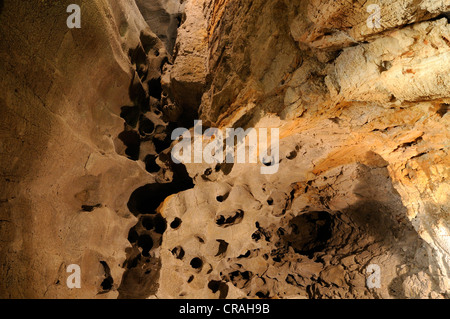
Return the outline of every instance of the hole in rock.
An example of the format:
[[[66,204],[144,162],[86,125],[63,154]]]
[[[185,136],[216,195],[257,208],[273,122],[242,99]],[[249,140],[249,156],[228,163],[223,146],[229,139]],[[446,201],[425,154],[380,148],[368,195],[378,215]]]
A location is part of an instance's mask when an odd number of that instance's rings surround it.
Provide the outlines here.
[[[205,243],[205,241],[202,237],[197,235],[198,236],[195,236],[200,243]]]
[[[140,145],[140,137],[138,133],[134,131],[124,131],[118,135],[119,139],[124,143],[124,145],[128,147],[126,148],[125,153],[130,159],[135,160],[135,161],[139,159]]]
[[[244,254],[239,255],[237,258],[238,259],[244,258],[248,258],[250,256],[251,252],[250,250],[246,250],[248,251]]]
[[[443,117],[448,111],[450,107],[450,104],[448,104],[442,103],[442,105],[441,103],[438,110],[437,113],[440,117]]]
[[[140,135],[144,136],[153,133],[155,126],[153,122],[149,119],[144,116],[141,116],[139,123],[139,131]]]
[[[221,281],[215,281],[213,280],[208,283],[208,288],[212,290],[213,293],[216,293],[219,289]]]
[[[136,216],[140,214],[156,214],[156,209],[164,199],[172,193],[170,186],[171,182],[170,184],[149,184],[145,186],[139,188],[133,192],[128,203],[128,207],[131,212]]]
[[[237,270],[232,272],[229,275],[230,280],[233,284],[235,286],[240,289],[244,288],[249,282],[251,278],[254,275],[249,271],[244,271],[242,272]]]
[[[265,293],[261,291],[257,292],[255,295],[259,298],[264,299],[268,299],[270,296],[270,292],[267,292]]]
[[[291,160],[296,158],[297,156],[297,151],[293,150],[295,151],[291,151],[286,157],[287,159]]]
[[[171,252],[176,258],[182,260],[185,254],[185,253],[184,249],[180,246],[176,246],[178,247],[173,248]]]
[[[191,267],[195,269],[199,269],[203,266],[203,262],[201,258],[197,257],[196,257],[192,259],[190,263]]]
[[[145,164],[146,171],[147,171],[150,173],[155,173],[159,171],[160,169],[160,167],[156,162],[157,155],[153,155],[149,154],[151,155],[147,155],[144,160]]]
[[[166,219],[159,214],[158,214],[153,218],[155,232],[159,234],[163,234],[167,228],[167,223]]]
[[[216,198],[216,199],[218,202],[222,202],[226,200],[228,198],[229,194],[230,193],[227,193],[223,195],[218,195]]]
[[[234,163],[221,163],[216,165],[215,170],[217,173],[220,169],[224,175],[229,175],[233,169]]]
[[[177,217],[171,222],[170,227],[173,229],[178,229],[176,228],[180,227],[182,220],[179,218]]]
[[[271,237],[270,233],[260,226],[259,222],[256,222],[255,225],[257,229],[252,235],[251,238],[257,242],[263,237],[268,242],[270,242]]]
[[[153,218],[150,216],[146,216],[142,218],[141,223],[143,227],[147,230],[152,230],[154,227]]]
[[[106,262],[104,261],[100,261],[100,262],[103,267],[105,274],[105,278],[102,282],[101,285],[103,292],[106,292],[111,290],[113,286],[114,281],[111,275],[110,268]]]
[[[127,124],[132,127],[136,127],[139,118],[140,112],[139,108],[135,106],[122,106],[120,116],[125,120],[126,124]]]
[[[160,99],[161,98],[162,90],[161,82],[160,78],[156,78],[148,81],[149,93],[150,96],[156,98],[156,99]]]
[[[113,284],[113,280],[112,277],[107,277],[109,278],[105,278],[101,284],[101,286],[104,291],[108,291],[112,289]]]
[[[219,291],[219,299],[224,299],[227,297],[229,288],[228,289],[228,285],[225,282],[212,280],[208,283],[208,287],[213,293],[217,293],[215,292]]]
[[[183,18],[182,14],[178,14],[176,17],[177,23],[177,27],[180,27],[183,21],[182,16]]]
[[[172,182],[164,184],[160,184],[156,183],[152,184],[148,184],[137,189],[131,195],[127,205],[131,213],[136,216],[140,214],[155,214],[155,211],[162,202],[170,195],[192,188],[194,185],[186,170],[186,166],[179,164],[178,165],[172,164],[172,170],[174,174]]]
[[[218,257],[217,256],[225,255],[226,251],[227,251],[228,247],[229,244],[225,241],[220,239],[219,239],[215,241],[219,242],[219,246],[217,254],[214,256]]]
[[[155,136],[152,140],[155,147],[156,152],[159,153],[163,152],[165,149],[169,148],[172,142],[170,135],[165,135],[165,136],[160,138],[156,137]]]
[[[130,243],[134,243],[138,240],[138,236],[139,238],[137,231],[136,233],[135,227],[133,227],[129,230],[128,236],[128,240]]]
[[[219,215],[216,219],[216,224],[219,226],[224,227],[228,227],[239,223],[242,221],[244,214],[244,212],[243,211],[239,209],[234,214],[229,216]]]
[[[390,61],[382,61],[379,67],[379,69],[380,73],[384,72],[388,70],[392,67],[392,62]]]
[[[145,234],[140,236],[139,236],[137,244],[141,249],[142,247],[142,255],[147,257],[148,255],[149,257],[149,251],[152,249],[153,245],[153,241],[150,235]]]

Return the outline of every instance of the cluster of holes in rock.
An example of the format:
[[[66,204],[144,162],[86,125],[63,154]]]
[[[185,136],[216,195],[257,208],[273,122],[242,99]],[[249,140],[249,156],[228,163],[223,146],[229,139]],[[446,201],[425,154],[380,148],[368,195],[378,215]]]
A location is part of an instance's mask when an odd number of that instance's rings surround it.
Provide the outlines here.
[[[129,94],[130,98],[133,102],[133,106],[122,106],[120,115],[124,120],[124,131],[120,133],[118,137],[126,147],[125,151],[125,155],[132,160],[137,160],[141,159],[146,163],[146,168],[150,173],[154,173],[160,170],[156,162],[157,155],[171,145],[170,131],[175,127],[173,123],[168,122],[164,114],[163,110],[165,98],[161,85],[161,72],[163,65],[169,62],[167,58],[160,57],[159,51],[153,49],[156,44],[156,40],[149,35],[141,33],[141,43],[134,49],[130,50],[129,55],[131,63],[136,68],[135,77],[132,81],[129,88]],[[151,69],[149,60],[158,61],[161,66],[157,69]],[[149,154],[140,154],[144,144],[148,144],[144,149],[154,149],[154,152]]]
[[[150,71],[145,67],[149,46],[143,45],[130,52],[130,59],[135,66],[139,81],[134,80],[130,86],[130,97],[134,102],[134,106],[123,106],[121,115],[125,122],[125,130],[118,136],[126,146],[125,154],[132,160],[143,160],[148,173],[156,173],[163,169],[157,164],[162,152],[171,145],[170,131],[179,125],[165,120],[163,111],[164,99],[159,77],[147,79]],[[170,183],[160,184],[155,183],[143,186],[134,191],[128,203],[129,211],[139,218],[139,222],[130,230],[128,238],[133,248],[127,252],[127,259],[124,264],[126,270],[122,281],[123,291],[130,291],[139,281],[140,291],[139,297],[147,297],[152,291],[146,288],[150,280],[155,281],[155,272],[159,271],[160,262],[152,254],[152,250],[160,246],[163,234],[168,227],[167,222],[157,211],[158,206],[170,195],[192,187],[192,182],[183,166],[168,165],[175,175]],[[317,211],[302,214],[292,219],[289,224],[289,232],[281,228],[276,230],[278,248],[263,257],[267,260],[270,258],[274,263],[281,263],[284,255],[291,247],[296,253],[312,258],[324,250],[333,234],[333,216],[325,211]],[[227,281],[239,288],[245,287],[255,274],[243,269],[220,274],[221,280],[211,280],[207,286],[213,293],[220,292],[220,297],[225,298],[228,291]],[[237,210],[231,213],[217,215],[215,222],[218,227],[228,227],[238,224],[244,217],[243,210]],[[270,243],[274,233],[255,222],[255,231],[250,237],[255,241],[264,240]],[[209,180],[212,173],[222,171],[226,176],[232,170],[232,164],[218,164],[214,169],[208,168],[201,177],[205,180]],[[205,265],[202,255],[185,260],[194,272],[201,272]],[[219,247],[216,256],[225,256],[230,244],[218,238]],[[172,249],[172,253],[175,258],[182,260],[186,259],[186,253],[181,245]],[[152,143],[155,153],[141,154],[142,143]],[[175,231],[183,224],[181,218],[174,218],[168,226]],[[448,110],[448,105],[444,104],[436,111],[439,116],[444,116]],[[286,156],[289,161],[298,157],[298,147]],[[255,295],[261,298],[267,298],[270,293],[258,290]],[[228,194],[216,196],[218,202],[226,201]],[[237,257],[237,259],[250,258],[250,251]],[[268,196],[267,203],[270,207],[274,204],[274,198]],[[142,87],[142,82],[148,83],[148,92]],[[190,283],[194,280],[195,274],[186,279]],[[101,285],[104,289],[109,287],[107,281]],[[161,119],[159,123],[153,122],[154,117]],[[273,163],[268,161],[263,164],[268,166]],[[152,275],[147,281],[145,275]]]
[[[331,237],[333,224],[332,219],[332,215],[324,211],[316,211],[300,215],[292,219],[289,224],[290,228],[290,233],[280,227],[277,232],[277,236],[282,239],[283,243],[282,249],[272,251],[271,258],[274,263],[282,262],[282,254],[288,250],[288,247],[293,247],[294,251],[302,255],[306,255],[312,257],[314,253],[322,251]],[[221,273],[221,280],[211,280],[208,284],[208,288],[214,293],[219,292],[219,298],[226,298],[228,291],[227,281],[238,288],[242,289],[248,284],[254,275],[252,272],[245,270],[241,271],[235,270],[228,273]],[[234,213],[227,216],[221,215],[215,220],[218,227],[227,227],[235,225],[243,218],[244,214],[242,210],[238,209]],[[252,235],[252,239],[256,241],[263,239],[269,242],[272,240],[272,233],[264,229],[257,221],[255,225],[256,230]],[[201,271],[204,265],[204,261],[201,256],[198,256],[186,261],[193,270],[197,272]],[[225,257],[230,243],[218,238],[218,250],[214,257]],[[183,260],[185,256],[185,252],[182,246],[177,246],[172,249],[173,256],[178,259]],[[255,296],[261,298],[269,298],[269,292],[265,291],[256,291]],[[215,196],[218,202],[222,202],[228,198],[229,192]],[[237,257],[237,260],[251,257],[251,252],[249,249],[247,252]],[[173,229],[177,229],[181,223],[181,219],[175,218],[171,224],[174,224]],[[194,279],[196,275],[190,275],[186,283],[191,283]],[[268,260],[270,256],[266,255],[264,259]]]
[[[325,211],[312,211],[300,215],[290,220],[289,225],[289,232],[279,227],[276,232],[276,236],[279,248],[272,250],[272,252],[263,256],[265,260],[270,260],[274,263],[283,263],[284,254],[292,247],[296,253],[313,258],[314,253],[323,251],[333,234],[333,216],[329,213]],[[221,281],[214,282],[214,287],[217,292],[220,283],[225,283],[229,282],[239,289],[243,289],[248,286],[251,280],[255,278],[256,274],[244,269],[227,272],[220,272]],[[255,224],[256,229],[251,238],[256,241],[263,240],[270,242],[274,240],[274,233],[263,228],[258,221]],[[271,293],[268,291],[263,290],[254,292],[250,296],[261,298],[269,298]],[[229,244],[221,240],[218,252],[216,256],[224,256]],[[252,258],[254,253],[249,250],[235,258],[237,267],[240,259]],[[266,282],[265,278],[258,275],[262,282]],[[289,281],[288,276],[285,280]]]
[[[193,183],[186,170],[182,164],[174,164],[166,153],[171,144],[171,131],[181,124],[171,121],[164,115],[164,106],[168,103],[167,96],[163,93],[160,75],[164,64],[168,63],[168,59],[155,50],[156,41],[149,35],[141,34],[141,43],[137,48],[129,52],[130,61],[135,67],[138,78],[133,79],[129,89],[129,94],[134,105],[122,107],[121,116],[124,120],[124,131],[119,134],[119,139],[126,145],[125,155],[131,160],[144,162],[146,171],[154,176],[161,175],[169,169],[173,176],[164,183],[156,182],[141,186],[132,193],[127,205],[130,212],[138,218],[138,223],[129,230],[128,237],[131,247],[126,250],[127,257],[123,265],[125,271],[119,289],[119,298],[145,298],[156,292],[161,264],[160,259],[153,253],[162,244],[162,236],[168,227],[175,229],[181,226],[181,219],[175,219],[168,225],[167,221],[157,210],[160,205],[168,196],[193,187]],[[151,58],[161,62],[161,66],[157,71],[149,68]],[[184,253],[181,249],[178,254],[181,259]],[[143,154],[143,150],[154,150]],[[162,168],[159,163],[164,163]]]
[[[378,249],[376,253],[372,252],[370,258],[374,258],[379,254],[385,254],[386,244],[394,240],[390,237],[396,233],[394,228],[400,226],[393,223],[391,207],[369,200],[364,200],[342,211],[309,210],[307,206],[303,212],[293,217],[287,215],[282,227],[275,223],[262,226],[261,222],[255,222],[256,229],[252,235],[252,239],[257,242],[266,241],[275,247],[268,252],[262,251],[258,248],[227,260],[233,267],[232,271],[225,270],[220,273],[221,280],[232,283],[236,287],[246,292],[249,297],[269,298],[276,296],[277,292],[267,290],[265,283],[269,280],[273,282],[272,278],[246,270],[241,260],[259,255],[270,264],[276,267],[284,265],[287,260],[298,258],[320,264],[324,267],[340,263],[339,259],[352,255],[358,258],[359,254],[366,251],[367,246],[360,246],[361,239],[367,240]],[[307,284],[295,274],[287,274],[284,280],[287,284],[305,289],[305,293],[311,298],[320,298],[324,293],[322,289],[330,289],[332,294],[333,285],[328,282],[324,282],[320,272],[307,279]],[[325,209],[329,209],[326,204],[330,199],[325,196],[319,196],[319,201]],[[267,205],[271,206],[279,204],[270,195],[267,200]],[[357,272],[362,271],[363,264],[359,261],[353,264]],[[250,285],[249,283],[256,279],[264,285]],[[371,294],[368,290],[361,288],[358,293]],[[305,189],[313,188],[312,184],[308,182]],[[346,275],[354,271],[346,269]],[[287,201],[292,200],[292,196],[287,196]],[[388,292],[393,296],[399,292]],[[351,288],[348,293],[353,293]]]
[[[284,227],[273,225],[269,227],[264,226],[259,222],[255,222],[255,230],[250,237],[256,242],[263,240],[274,245],[274,248],[261,256],[270,264],[281,265],[286,261],[286,255],[292,253],[315,262],[324,264],[323,256],[329,253],[329,251],[347,245],[347,241],[341,241],[341,232],[347,232],[353,226],[347,225],[343,226],[341,219],[336,217],[345,214],[341,212],[324,211],[306,211],[294,217],[286,216],[287,220]],[[262,287],[250,288],[249,282],[258,277],[264,283],[270,279],[261,274],[253,273],[240,266],[241,260],[246,259],[250,260],[259,254],[249,250],[236,257],[227,257],[227,252],[230,244],[222,239],[216,239],[219,248],[213,257],[226,258],[230,264],[236,266],[233,270],[225,270],[219,273],[219,279],[209,281],[208,288],[214,293],[220,292],[220,298],[225,298],[228,292],[227,285],[229,283],[238,288],[247,292],[249,297],[268,298],[273,297],[273,292],[263,289],[254,291]],[[195,280],[196,272],[213,271],[205,256],[193,256],[186,259],[187,253],[180,244],[172,249],[173,258],[185,261],[186,269],[191,269],[192,272],[185,281],[189,284]],[[217,227],[230,227],[239,223],[244,217],[244,211],[237,209],[222,213],[217,213],[215,221]],[[268,196],[267,203],[269,207],[278,205],[286,208],[293,197],[293,192],[284,196]],[[313,284],[304,289],[312,296],[316,296],[315,284],[323,285],[319,276]],[[216,195],[215,200],[220,203],[226,201],[229,196],[229,192],[224,192]],[[288,274],[285,279],[287,284],[297,286],[299,285],[296,278]],[[181,224],[181,219],[175,217],[170,224],[174,224],[173,230],[177,230]],[[325,207],[329,199],[320,197],[320,201]],[[309,181],[305,188],[305,193],[313,186]],[[352,243],[355,239],[356,233],[349,232],[353,234]],[[283,201],[284,205],[276,201]],[[269,191],[263,188],[264,192]],[[284,214],[278,217],[283,218]]]
[[[185,281],[189,284],[192,283],[195,278],[195,274],[201,272],[205,266],[205,262],[202,256],[195,256],[191,258],[186,258],[186,253],[182,246],[180,245],[172,248],[171,252],[174,258],[185,261],[186,263],[186,267],[190,267],[194,273]],[[227,283],[231,279],[223,277],[223,280],[210,280],[207,285],[208,289],[214,294],[218,293],[218,299],[224,299],[227,297],[229,289]],[[242,210],[238,209],[226,217],[223,215],[219,215],[216,219],[216,225],[219,227],[227,227],[232,226],[238,223],[242,220],[244,213]],[[215,239],[218,245],[218,249],[214,257],[225,258],[229,245],[229,243],[222,239]],[[170,227],[175,231],[182,225],[182,221],[179,217],[175,217],[170,224]],[[216,196],[216,199],[219,203],[224,201],[229,197],[229,192],[225,192]],[[205,240],[199,236],[196,236],[200,243],[204,244]],[[212,267],[208,263],[207,273],[212,273]]]

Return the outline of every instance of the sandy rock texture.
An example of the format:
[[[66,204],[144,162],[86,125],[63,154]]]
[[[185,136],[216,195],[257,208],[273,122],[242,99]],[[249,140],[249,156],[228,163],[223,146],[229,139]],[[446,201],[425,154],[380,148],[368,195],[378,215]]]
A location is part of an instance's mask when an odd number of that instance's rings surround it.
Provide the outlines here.
[[[0,297],[7,298],[450,298],[449,140],[450,69],[450,2],[442,0],[355,1],[283,0],[114,0],[29,1],[5,0],[0,10],[0,168]],[[261,163],[175,164],[171,157],[173,129],[184,127],[193,132],[194,119],[202,120],[205,128],[279,128],[280,135],[278,172],[261,175]],[[82,5],[82,29],[68,29],[66,7],[73,2]],[[68,289],[66,267],[71,264],[81,265],[82,289]],[[367,280],[373,267],[380,267],[380,287],[368,288]]]
[[[4,298],[74,298],[115,297],[124,271],[122,264],[126,258],[127,234],[136,221],[126,205],[133,190],[151,178],[142,166],[122,155],[122,143],[118,136],[123,129],[123,120],[120,116],[122,106],[130,104],[129,89],[133,76],[128,50],[137,46],[140,41],[140,33],[148,28],[133,1],[81,1],[82,29],[67,29],[67,5],[77,1],[7,1],[3,3],[0,20],[1,135],[0,232],[1,243],[0,266],[0,295]],[[69,264],[77,264],[81,267],[82,289],[67,289],[66,282],[68,275],[66,269]]]
[[[262,176],[257,166],[235,164],[224,173],[221,166],[186,165],[196,185],[193,189],[176,195],[166,202],[162,213],[169,221],[178,219],[177,227],[165,233],[161,249],[162,269],[158,296],[174,298],[218,297],[327,298],[449,298],[449,203],[448,198],[449,150],[449,46],[448,1],[373,1],[381,10],[379,28],[369,28],[367,2],[321,1],[255,1],[215,1],[196,9],[208,19],[208,39],[203,42],[209,53],[203,63],[208,63],[208,74],[199,114],[202,120],[214,127],[279,127],[281,132],[280,169],[275,175]],[[382,273],[380,288],[370,289],[366,285],[367,269],[370,264],[379,265]],[[184,67],[183,60],[175,60],[175,66]]]

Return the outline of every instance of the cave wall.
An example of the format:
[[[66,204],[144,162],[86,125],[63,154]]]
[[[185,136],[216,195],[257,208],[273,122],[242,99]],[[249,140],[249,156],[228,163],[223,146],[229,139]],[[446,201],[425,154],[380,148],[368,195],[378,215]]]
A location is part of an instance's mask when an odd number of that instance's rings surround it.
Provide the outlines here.
[[[147,27],[133,1],[20,1],[8,0],[4,2],[0,18],[1,128],[1,212],[0,297],[5,298],[92,298],[97,296],[114,297],[118,294],[110,288],[105,291],[100,284],[111,275],[116,289],[121,279],[128,231],[135,220],[125,205],[133,189],[148,179],[143,168],[117,153],[115,140],[123,128],[123,119],[119,117],[121,107],[130,103],[128,92],[132,76],[127,49],[138,45],[140,31]],[[68,289],[66,285],[67,274],[66,269],[69,264],[81,265],[83,289]],[[67,29],[67,5],[75,2],[81,5],[82,29]]]
[[[367,2],[330,1],[194,0],[181,1],[107,0],[58,2],[5,0],[0,10],[1,155],[0,212],[0,297],[5,298],[372,298],[448,298],[450,286],[449,196],[449,86],[450,28],[448,22],[449,4],[445,1],[372,1],[381,7],[380,28],[368,28]],[[203,164],[172,165],[170,131],[179,126],[190,128],[196,118],[213,127],[280,128],[280,165],[277,174],[261,176],[258,164],[211,165]],[[82,29],[67,29],[65,8],[72,2],[82,5]],[[67,265],[80,264],[82,271],[82,290],[66,288]],[[380,289],[368,289],[365,281],[369,264],[381,265],[382,284]]]

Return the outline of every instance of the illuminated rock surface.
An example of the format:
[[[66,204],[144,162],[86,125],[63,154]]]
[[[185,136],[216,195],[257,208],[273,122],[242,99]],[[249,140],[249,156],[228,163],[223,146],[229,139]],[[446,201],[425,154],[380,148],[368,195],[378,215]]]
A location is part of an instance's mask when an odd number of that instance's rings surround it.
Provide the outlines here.
[[[449,166],[450,34],[448,1],[372,1],[380,7],[380,28],[368,28],[368,3],[341,1],[204,1],[91,0],[82,3],[82,29],[68,29],[66,8],[72,1],[29,3],[25,1],[5,0],[0,10],[0,117],[1,125],[0,242],[0,297],[5,298],[450,298]],[[173,164],[170,155],[172,130],[179,127],[192,128],[194,119],[201,119],[206,127],[280,128],[280,162],[277,174],[261,175],[260,164]],[[71,264],[81,265],[82,289],[68,289],[66,267]],[[381,287],[369,289],[366,282],[368,265],[380,266]]]

